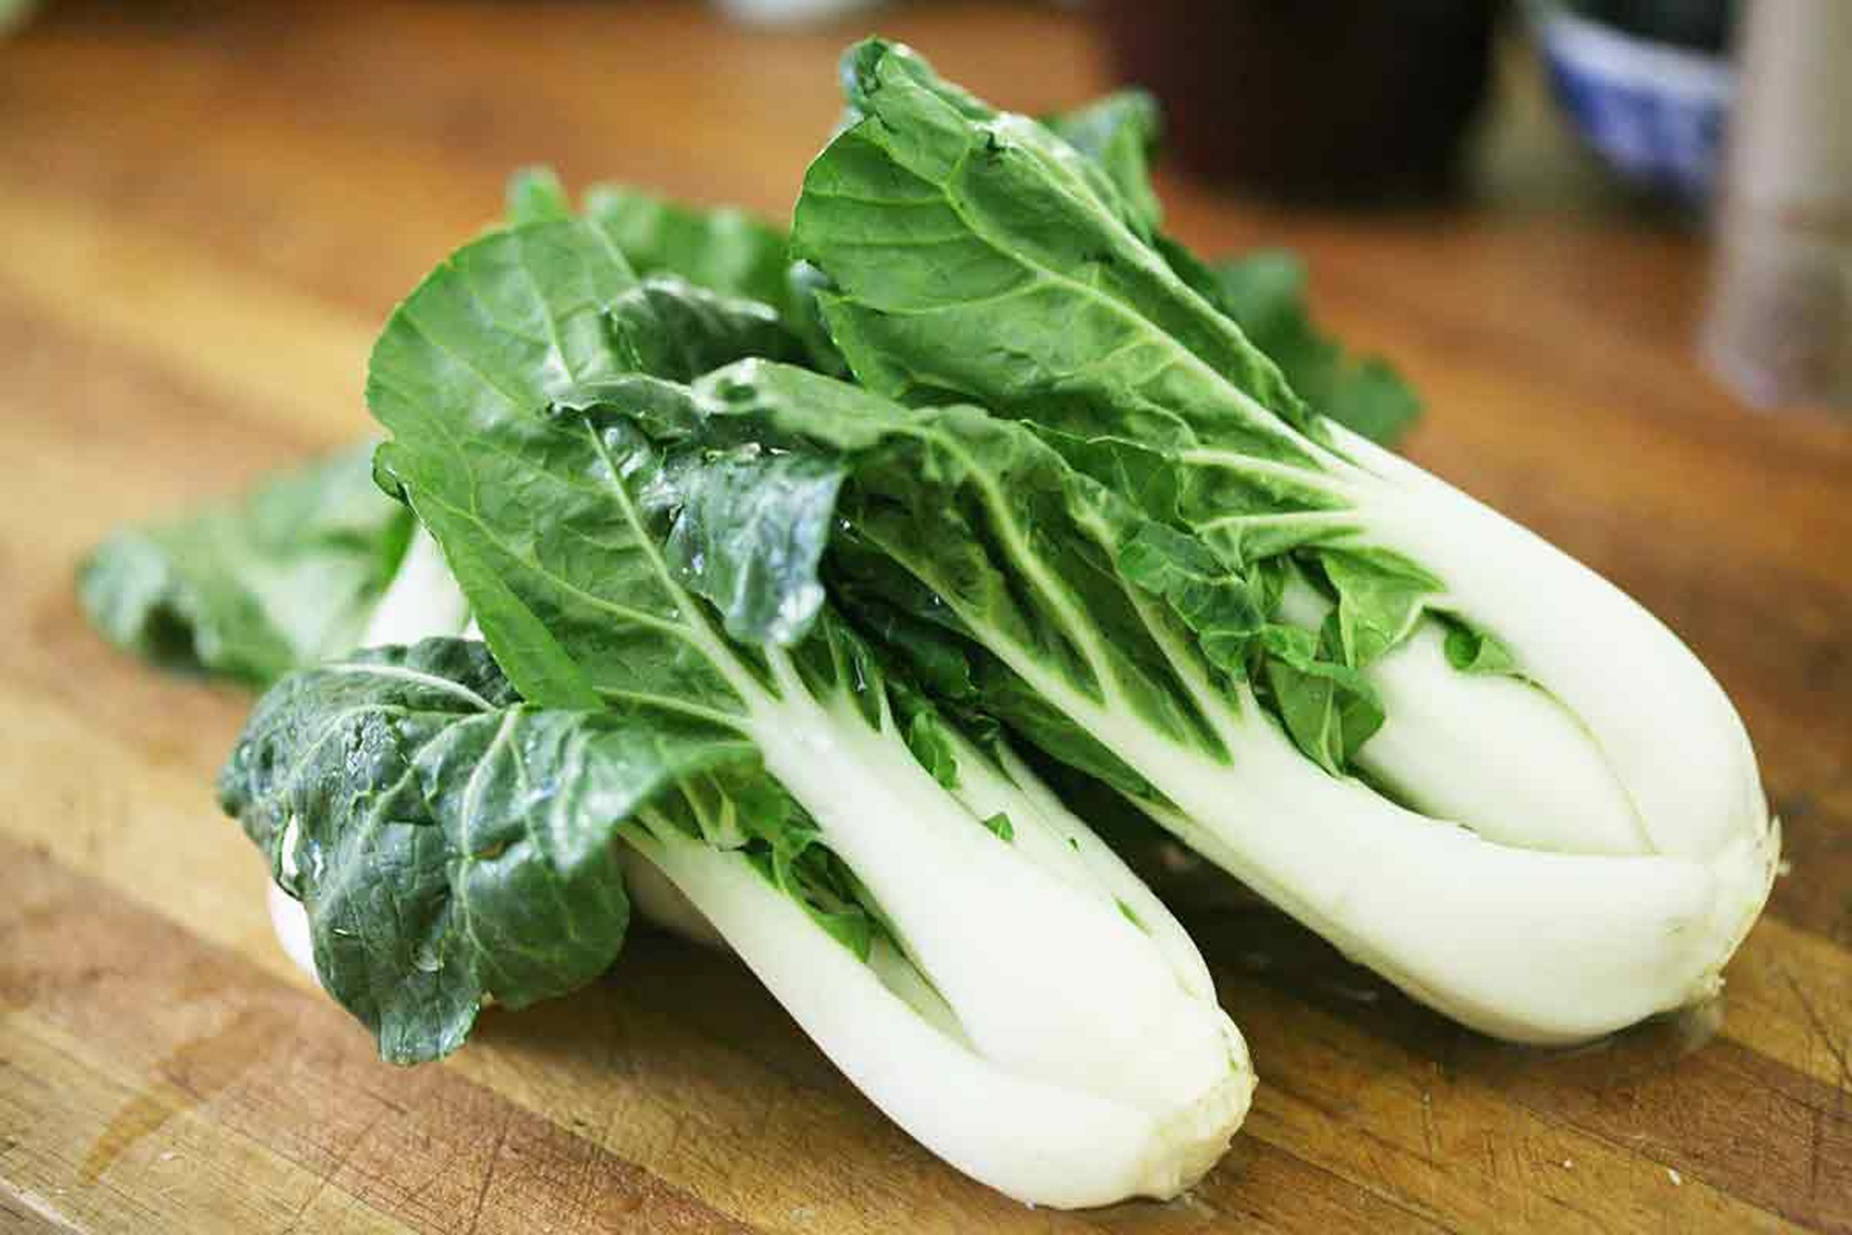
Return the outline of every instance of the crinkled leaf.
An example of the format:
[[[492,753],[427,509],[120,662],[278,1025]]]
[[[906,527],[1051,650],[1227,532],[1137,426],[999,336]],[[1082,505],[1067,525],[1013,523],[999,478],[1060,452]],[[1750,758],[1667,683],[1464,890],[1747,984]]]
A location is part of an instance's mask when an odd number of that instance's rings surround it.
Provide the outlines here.
[[[675,276],[653,276],[614,299],[609,309],[613,327],[635,354],[633,364],[638,370],[686,382],[745,355],[797,362],[805,358],[804,346],[769,305],[757,301],[724,295]]]
[[[779,320],[790,337],[774,351],[756,350],[753,354],[779,354],[834,374],[847,373],[847,367],[824,326],[815,293],[828,282],[813,266],[788,261],[785,232],[733,207],[708,208],[670,201],[625,185],[595,185],[585,193],[586,212],[640,275],[681,280],[727,300],[733,313],[751,304]],[[572,202],[555,172],[545,167],[519,171],[508,184],[508,221],[513,224],[560,221],[574,217]],[[707,369],[689,369],[690,378]]]
[[[1407,636],[1424,612],[1427,601],[1439,590],[1438,580],[1405,559],[1381,550],[1327,549],[1316,558],[1325,578],[1337,593],[1337,607],[1334,615],[1338,650],[1345,664],[1360,668],[1368,666]]]
[[[275,476],[235,501],[214,504],[183,518],[118,531],[94,550],[79,569],[79,596],[88,619],[113,644],[160,663],[221,673],[264,685],[291,669],[353,646],[405,549],[413,526],[409,513],[380,494],[371,482],[370,443]]]
[[[1032,119],[992,111],[936,78],[922,60],[904,48],[870,40],[851,53],[863,121],[836,138],[811,166],[795,215],[793,249],[825,271],[840,290],[820,297],[833,336],[862,382],[898,398],[939,401],[952,393],[1077,434],[1168,444],[1213,437],[1274,457],[1303,458],[1306,451],[1280,423],[1303,424],[1303,409],[1272,363],[1174,273],[1141,232],[1139,218],[1100,167]]]
[[[1263,250],[1226,258],[1210,267],[1174,238],[1155,233],[1162,220],[1161,207],[1150,180],[1149,165],[1162,123],[1155,101],[1141,91],[1111,94],[1045,121],[1051,129],[1106,170],[1122,195],[1146,219],[1158,249],[1181,279],[1239,325],[1250,341],[1278,365],[1296,393],[1316,411],[1382,444],[1394,444],[1412,425],[1422,410],[1418,396],[1386,361],[1374,356],[1355,358],[1314,323],[1307,305],[1304,266],[1294,254],[1280,250]]]
[[[745,446],[706,460],[675,481],[681,502],[665,544],[666,557],[686,587],[716,605],[729,635],[743,641],[789,645],[800,641],[810,630],[825,600],[818,569],[832,530],[836,497],[844,476],[841,464],[811,455],[772,455]]]
[[[1196,637],[1208,662],[1237,680],[1244,678],[1254,639],[1266,622],[1259,598],[1246,580],[1231,574],[1202,543],[1163,524],[1144,523],[1119,549],[1118,568],[1131,583],[1162,598]]]
[[[220,801],[269,857],[280,881],[307,909],[318,974],[329,991],[375,1033],[382,1057],[401,1064],[440,1057],[463,1043],[485,998],[517,1007],[573,990],[607,969],[622,943],[629,910],[612,843],[619,829],[682,778],[756,759],[754,747],[726,728],[666,713],[571,712],[520,705],[482,644],[439,638],[407,648],[381,648],[289,675],[262,697],[220,778]]]
[[[604,701],[657,697],[711,712],[735,713],[742,707],[705,616],[664,557],[661,548],[677,514],[660,482],[661,458],[644,434],[617,422],[605,433],[555,407],[576,392],[677,352],[724,353],[705,340],[666,346],[642,329],[688,332],[719,321],[718,337],[748,347],[757,336],[702,313],[672,314],[656,303],[682,285],[656,282],[647,296],[626,298],[639,286],[621,258],[590,224],[566,221],[494,233],[453,254],[396,312],[375,348],[368,385],[370,406],[393,436],[380,454],[382,468],[439,540],[490,646],[526,698],[549,706],[588,707]]]

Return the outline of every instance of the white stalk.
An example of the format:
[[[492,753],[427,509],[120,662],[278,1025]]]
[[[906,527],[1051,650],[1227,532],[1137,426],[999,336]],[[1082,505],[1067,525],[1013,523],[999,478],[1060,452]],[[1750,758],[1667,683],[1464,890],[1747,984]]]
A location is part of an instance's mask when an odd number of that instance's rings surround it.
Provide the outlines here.
[[[467,602],[451,575],[434,538],[421,525],[415,528],[393,578],[370,614],[358,646],[363,647],[413,643],[423,638],[459,634],[470,620]]]
[[[750,730],[770,772],[812,813],[828,846],[850,866],[894,927],[904,950],[953,1010],[965,1033],[986,1058],[1018,1074],[1161,1112],[1185,1108],[1238,1083],[1232,1027],[1212,1002],[1192,992],[1196,975],[1180,976],[1159,945],[1111,903],[1111,896],[1061,877],[988,831],[926,772],[896,733],[871,729],[848,700],[828,706],[806,693],[786,661],[774,656],[785,697],[757,703]],[[960,764],[976,775],[981,759]]]
[[[1371,541],[1404,554],[1443,580],[1447,593],[1436,602],[1493,632],[1514,653],[1523,672],[1549,692],[1583,725],[1636,811],[1648,852],[1705,860],[1759,840],[1769,829],[1767,806],[1747,732],[1721,687],[1683,643],[1646,610],[1598,575],[1534,534],[1390,452],[1334,426],[1339,442],[1378,482],[1360,502]]]
[[[1517,1041],[1554,1045],[1585,1040],[1709,997],[1720,987],[1720,971],[1760,911],[1773,877],[1779,837],[1774,829],[1748,834],[1709,858],[1548,853],[1489,841],[1465,829],[1400,808],[1354,780],[1332,778],[1307,760],[1250,698],[1245,709],[1252,722],[1228,769],[1209,769],[1177,750],[1149,750],[1129,761],[1169,795],[1187,817],[1185,841],[1414,997],[1485,1033]]]
[[[1221,729],[1232,736],[1227,762],[1175,745],[1135,718],[1100,706],[1072,689],[1024,650],[999,643],[994,649],[1041,693],[1156,787],[1177,809],[1153,814],[1193,848],[1414,997],[1483,1032],[1517,1041],[1557,1044],[1586,1040],[1709,996],[1720,984],[1720,972],[1767,898],[1779,845],[1776,828],[1749,828],[1708,856],[1563,854],[1498,843],[1461,827],[1399,807],[1354,779],[1332,777],[1302,755],[1245,687]]]
[[[1000,767],[975,749],[962,735],[952,734],[959,765],[959,784],[950,792],[978,820],[1005,811],[1014,826],[1013,848],[1099,905],[1129,916],[1165,956],[1181,985],[1194,997],[1215,1000],[1215,989],[1209,971],[1193,941],[1150,888],[1005,745],[999,746]]]
[[[319,985],[320,980],[314,964],[311,931],[305,907],[273,881],[266,881],[266,900],[273,931],[286,956],[303,972]]]
[[[1641,819],[1598,744],[1572,714],[1540,687],[1509,676],[1462,674],[1445,661],[1443,632],[1431,621],[1422,621],[1405,641],[1364,670],[1384,706],[1384,724],[1360,748],[1355,760],[1365,770],[1423,813],[1467,826],[1483,838],[1503,844],[1546,851],[1620,854],[1653,852]],[[1282,616],[1313,630],[1322,623],[1331,603],[1296,576],[1283,594]]]
[[[725,938],[655,865],[643,860],[629,846],[620,846],[619,859],[632,908],[638,916],[665,930],[698,944],[720,950],[729,948]]]
[[[1023,1201],[1065,1207],[1105,1204],[1136,1195],[1173,1197],[1214,1165],[1243,1119],[1255,1084],[1244,1041],[1218,1005],[1202,958],[1160,902],[1012,756],[995,766],[955,734],[961,783],[956,797],[934,781],[892,730],[873,730],[847,700],[828,705],[811,696],[786,657],[773,655],[784,697],[751,689],[752,731],[770,770],[817,820],[827,844],[849,864],[899,935],[905,952],[879,938],[863,963],[737,853],[719,850],[655,818],[624,841],[627,883],[640,912],[698,939],[721,939],[744,959],[831,1059],[899,1125],[960,1170]],[[467,616],[446,603],[456,590],[429,538],[415,543],[368,629],[370,635],[401,643],[462,628]],[[314,975],[303,907],[273,887],[271,917],[287,952]],[[1005,843],[981,824],[998,810],[1008,814],[1022,843]]]
[[[771,887],[743,858],[665,829],[639,838],[635,845],[727,936],[747,964],[856,1087],[913,1137],[957,1169],[1019,1200],[1066,1208],[1107,1204],[1135,1195],[1173,1197],[1215,1163],[1246,1106],[1252,1078],[1206,1092],[1197,1106],[1162,1111],[1021,1073],[978,1052],[934,1025],[842,946],[817,928],[797,904]]]

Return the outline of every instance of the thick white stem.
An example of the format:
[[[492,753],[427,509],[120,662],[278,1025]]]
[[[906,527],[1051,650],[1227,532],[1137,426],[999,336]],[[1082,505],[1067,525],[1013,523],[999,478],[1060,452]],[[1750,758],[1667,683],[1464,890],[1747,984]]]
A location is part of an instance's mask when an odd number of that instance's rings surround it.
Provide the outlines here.
[[[1385,722],[1357,753],[1357,764],[1425,814],[1463,824],[1485,839],[1512,846],[1564,853],[1650,854],[1652,846],[1628,795],[1592,736],[1566,708],[1538,687],[1508,676],[1472,675],[1457,671],[1445,660],[1443,634],[1434,622],[1424,620],[1408,638],[1364,671],[1384,704]],[[1283,594],[1282,613],[1289,621],[1316,630],[1331,607],[1328,601],[1296,577]]]
[[[1438,603],[1487,628],[1513,650],[1522,669],[1585,724],[1638,812],[1653,852],[1702,860],[1758,841],[1768,830],[1767,806],[1747,732],[1721,687],[1683,643],[1647,611],[1604,579],[1542,539],[1424,471],[1353,434],[1334,428],[1344,448],[1381,482],[1362,501],[1373,542],[1397,550],[1443,579],[1447,593]]]
[[[619,845],[619,858],[632,908],[642,918],[661,928],[695,943],[721,950],[727,950],[727,941],[689,900],[652,864],[642,859],[628,845]]]
[[[427,637],[459,634],[469,621],[468,604],[451,575],[434,538],[421,525],[415,529],[395,575],[369,617],[359,647],[414,643]]]
[[[1722,968],[1759,912],[1770,886],[1779,842],[1776,828],[1748,832],[1705,858],[1555,854],[1492,843],[1461,828],[1400,808],[1354,780],[1333,778],[1306,760],[1248,696],[1243,699],[1247,733],[1225,766],[1134,732],[1094,731],[1172,800],[1182,815],[1163,818],[1192,847],[1416,998],[1483,1032],[1521,1042],[1564,1043],[1586,1040],[1706,997],[1718,988]]]
[[[1193,996],[1212,1001],[1216,998],[1213,981],[1198,949],[1168,909],[1141,879],[1050,790],[1006,745],[999,748],[1000,766],[994,764],[960,735],[952,735],[958,755],[959,783],[951,792],[977,819],[1005,811],[1014,826],[1014,849],[1100,905],[1102,909],[1128,915],[1164,955],[1180,983]]]
[[[847,701],[828,708],[788,680],[784,698],[757,707],[751,728],[768,770],[812,813],[829,847],[849,865],[892,923],[906,952],[951,1006],[970,1040],[987,1059],[1020,1075],[1101,1095],[1156,1112],[1187,1107],[1228,1082],[1234,1064],[1225,1016],[1192,992],[1154,941],[1125,916],[1040,866],[988,831],[926,772],[895,733],[872,730]]]
[[[1170,1198],[1195,1181],[1216,1161],[1246,1109],[1253,1082],[1245,1072],[1202,1095],[1197,1104],[1160,1113],[1071,1086],[1050,1083],[986,1058],[939,1029],[886,986],[872,969],[815,926],[796,903],[772,888],[744,859],[669,831],[639,838],[637,845],[732,942],[743,959],[850,1081],[914,1138],[959,1170],[1019,1200],[1066,1208],[1107,1204],[1136,1195]]]

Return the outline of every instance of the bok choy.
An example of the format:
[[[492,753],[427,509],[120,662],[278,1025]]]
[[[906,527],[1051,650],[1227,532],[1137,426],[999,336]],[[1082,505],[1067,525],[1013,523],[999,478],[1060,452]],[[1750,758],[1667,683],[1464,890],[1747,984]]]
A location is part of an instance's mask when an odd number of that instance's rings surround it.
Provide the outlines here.
[[[809,169],[789,234],[733,210],[702,210],[608,185],[573,203],[551,172],[517,175],[503,225],[447,257],[391,316],[369,360],[367,402],[386,439],[265,483],[250,499],[108,540],[80,572],[82,602],[103,634],[143,655],[268,685],[220,778],[221,801],[263,853],[282,897],[279,928],[394,1062],[430,1061],[462,1046],[488,1002],[519,1008],[593,982],[619,955],[635,906],[726,942],[870,1100],[956,1168],[1023,1200],[1067,1207],[1178,1193],[1210,1168],[1247,1112],[1254,1074],[1198,952],[1157,897],[1023,762],[1030,747],[1092,781],[1415,997],[1481,1031],[1530,1043],[1578,1042],[1707,996],[1765,900],[1780,846],[1745,730],[1723,691],[1678,639],[1620,591],[1532,534],[1383,448],[1419,410],[1412,392],[1380,361],[1352,359],[1305,314],[1303,270],[1275,253],[1210,265],[1168,234],[1147,170],[1159,117],[1135,91],[1040,121],[991,108],[900,46],[870,39],[845,58],[846,120]]]
[[[594,224],[555,221],[495,234],[453,255],[396,313],[374,353],[368,399],[390,436],[375,466],[438,542],[488,644],[426,643],[351,657],[288,677],[260,705],[225,775],[223,797],[308,909],[318,975],[399,1060],[431,1058],[460,1044],[486,996],[516,1006],[578,986],[611,961],[628,914],[613,841],[627,845],[685,895],[864,1092],[926,1145],[975,1177],[1022,1199],[1067,1206],[1178,1192],[1214,1162],[1245,1111],[1252,1083],[1244,1048],[1188,939],[1150,893],[999,741],[949,723],[832,611],[814,577],[839,483],[834,467],[805,457],[743,452],[685,472],[641,435],[567,411],[559,400],[582,383],[642,371],[690,377],[721,354],[781,349],[758,309],[660,279],[640,283]],[[698,482],[700,504],[670,499]]]
[[[992,108],[938,77],[908,49],[871,40],[848,53],[843,74],[859,116],[812,164],[795,216],[794,248],[832,281],[819,303],[835,342],[868,388],[916,404],[969,399],[1012,419],[1189,546],[1159,563],[1153,545],[1100,540],[1096,552],[1188,587],[1221,571],[1262,591],[1274,646],[1293,646],[1329,687],[1316,713],[1282,693],[1269,720],[1257,705],[1268,681],[1218,683],[1176,665],[1175,707],[1191,709],[1213,741],[1182,740],[1115,704],[1103,652],[1118,642],[1067,580],[1034,593],[1062,621],[1058,637],[1026,643],[904,551],[890,555],[914,581],[936,590],[960,625],[1034,690],[1033,728],[1055,713],[1113,751],[1156,791],[1139,799],[1187,842],[1414,995],[1485,1031],[1534,1042],[1582,1039],[1705,996],[1765,899],[1778,845],[1745,731],[1722,690],[1680,641],[1619,590],[1530,533],[1310,408],[1218,304],[1213,281],[1102,168],[1047,127]],[[1073,758],[1071,744],[1042,738],[1052,755]]]

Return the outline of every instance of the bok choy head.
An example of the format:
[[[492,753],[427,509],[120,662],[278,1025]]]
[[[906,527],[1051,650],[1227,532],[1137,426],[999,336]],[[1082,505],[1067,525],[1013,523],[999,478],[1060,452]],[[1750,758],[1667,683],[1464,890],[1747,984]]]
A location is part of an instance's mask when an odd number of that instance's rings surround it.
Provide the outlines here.
[[[1225,760],[1243,792],[1199,797],[1189,775],[1145,773],[1193,821],[1185,838],[1416,995],[1490,1032],[1546,1041],[1590,1036],[1705,994],[1764,900],[1778,845],[1744,728],[1721,689],[1680,641],[1620,591],[1548,544],[1310,407],[1225,310],[1230,301],[1207,268],[1158,233],[1149,211],[1124,191],[1127,163],[1099,164],[1047,126],[989,108],[900,46],[871,41],[850,51],[843,73],[859,122],[839,135],[811,166],[795,215],[794,248],[832,281],[819,303],[832,335],[862,384],[910,404],[969,400],[1026,425],[1040,441],[1189,544],[1172,576],[1200,573],[1206,560],[1257,585],[1267,621],[1318,664],[1349,671],[1323,720],[1343,741],[1301,750],[1324,769],[1252,752]],[[1041,690],[1058,712],[1098,730],[1085,691]],[[1299,738],[1306,722],[1282,702],[1273,712]],[[1375,703],[1356,704],[1359,680]]]
[[[347,1004],[380,1029],[395,1021],[367,1000],[403,994],[416,1028],[383,1036],[417,1059],[454,1047],[484,996],[519,1004],[584,980],[615,947],[623,919],[607,857],[613,838],[659,869],[727,939],[851,1079],[913,1134],[963,1170],[1023,1199],[1070,1206],[1180,1190],[1214,1162],[1245,1110],[1252,1082],[1244,1050],[1191,945],[1151,895],[988,731],[967,732],[947,719],[829,606],[817,576],[846,470],[829,456],[752,447],[691,457],[662,449],[646,427],[574,404],[574,392],[639,373],[683,381],[734,355],[792,355],[792,339],[769,308],[670,279],[640,280],[597,223],[553,220],[493,234],[452,255],[397,311],[373,353],[368,401],[390,435],[376,468],[439,545],[503,678],[492,691],[414,660],[462,655],[440,644],[377,655],[277,687],[228,772],[227,798],[308,906],[319,965],[352,967]],[[379,914],[355,957],[350,912]],[[334,759],[332,750],[377,752],[379,762]],[[419,913],[402,910],[397,894],[423,896]],[[296,802],[312,788],[335,801]]]

